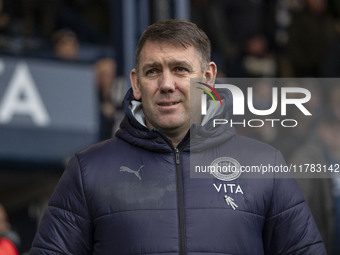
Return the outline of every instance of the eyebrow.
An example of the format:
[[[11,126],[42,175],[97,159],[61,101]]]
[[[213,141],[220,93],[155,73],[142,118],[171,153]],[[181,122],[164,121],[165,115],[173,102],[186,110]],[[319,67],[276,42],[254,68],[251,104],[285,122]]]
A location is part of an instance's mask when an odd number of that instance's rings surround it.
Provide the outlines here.
[[[169,66],[171,67],[175,66],[179,66],[184,67],[191,70],[192,69],[190,64],[186,61],[171,61],[170,63],[169,61]]]
[[[188,62],[184,61],[170,61],[168,64],[168,66],[172,67],[175,66],[181,66],[186,68],[190,70],[192,69],[190,64]],[[152,68],[162,68],[162,64],[158,62],[152,62],[145,64],[142,68],[142,72],[145,72],[147,69]]]
[[[151,62],[153,63],[149,63],[145,64],[142,68],[142,72],[144,73],[147,69],[152,68],[156,68],[154,67],[159,68],[161,67],[161,64],[158,62]]]

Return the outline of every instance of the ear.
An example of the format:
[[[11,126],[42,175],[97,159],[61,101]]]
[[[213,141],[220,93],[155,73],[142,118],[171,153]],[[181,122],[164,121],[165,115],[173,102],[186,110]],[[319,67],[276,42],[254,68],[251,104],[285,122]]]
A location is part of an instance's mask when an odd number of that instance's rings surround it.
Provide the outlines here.
[[[206,70],[205,71],[204,75],[207,81],[207,83],[213,86],[214,85],[217,73],[217,67],[215,63],[211,61],[207,66]]]
[[[135,68],[131,70],[130,75],[130,80],[133,92],[134,97],[136,100],[140,100],[141,98],[140,84],[139,84],[137,72]]]

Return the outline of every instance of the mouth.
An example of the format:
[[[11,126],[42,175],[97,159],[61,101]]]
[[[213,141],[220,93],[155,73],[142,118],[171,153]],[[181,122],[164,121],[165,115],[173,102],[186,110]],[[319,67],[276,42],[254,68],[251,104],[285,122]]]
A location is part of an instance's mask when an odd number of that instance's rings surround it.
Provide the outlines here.
[[[158,102],[157,105],[158,109],[163,113],[172,113],[178,110],[178,108],[181,103],[180,101],[160,101],[162,102]]]
[[[159,103],[158,104],[158,105],[164,107],[176,105],[180,103],[181,102],[161,102]]]

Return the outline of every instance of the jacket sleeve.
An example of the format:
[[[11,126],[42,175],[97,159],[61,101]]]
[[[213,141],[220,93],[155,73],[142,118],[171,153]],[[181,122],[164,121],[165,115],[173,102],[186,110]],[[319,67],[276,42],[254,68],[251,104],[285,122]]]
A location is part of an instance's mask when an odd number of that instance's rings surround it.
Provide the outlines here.
[[[75,156],[70,161],[57,186],[49,202],[48,207],[39,225],[38,230],[33,241],[30,255],[43,254],[49,255],[64,254],[92,254],[92,221],[87,206],[82,179],[81,168],[77,157]]]
[[[294,178],[283,178],[281,175],[281,178],[274,178],[273,181],[272,198],[271,207],[266,218],[265,225],[263,232],[264,248],[266,254],[274,255],[275,254],[299,255],[305,254],[314,255],[325,255],[327,254],[315,222],[299,188]],[[276,165],[286,165],[286,164],[280,152],[277,153]]]

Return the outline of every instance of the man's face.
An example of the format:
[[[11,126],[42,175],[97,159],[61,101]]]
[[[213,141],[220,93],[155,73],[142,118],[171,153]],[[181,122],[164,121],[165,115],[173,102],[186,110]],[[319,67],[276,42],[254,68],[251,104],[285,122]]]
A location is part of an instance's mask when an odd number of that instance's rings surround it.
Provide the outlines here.
[[[175,132],[186,133],[190,126],[190,78],[215,78],[216,72],[216,66],[213,62],[209,63],[207,70],[202,71],[201,66],[201,59],[193,46],[185,48],[179,45],[174,45],[166,42],[162,43],[146,41],[140,55],[139,69],[137,74],[135,68],[131,72],[131,81],[135,99],[142,99],[142,103],[146,124],[150,128],[159,129],[166,134],[170,132]],[[211,64],[215,68],[212,72],[210,66]]]

